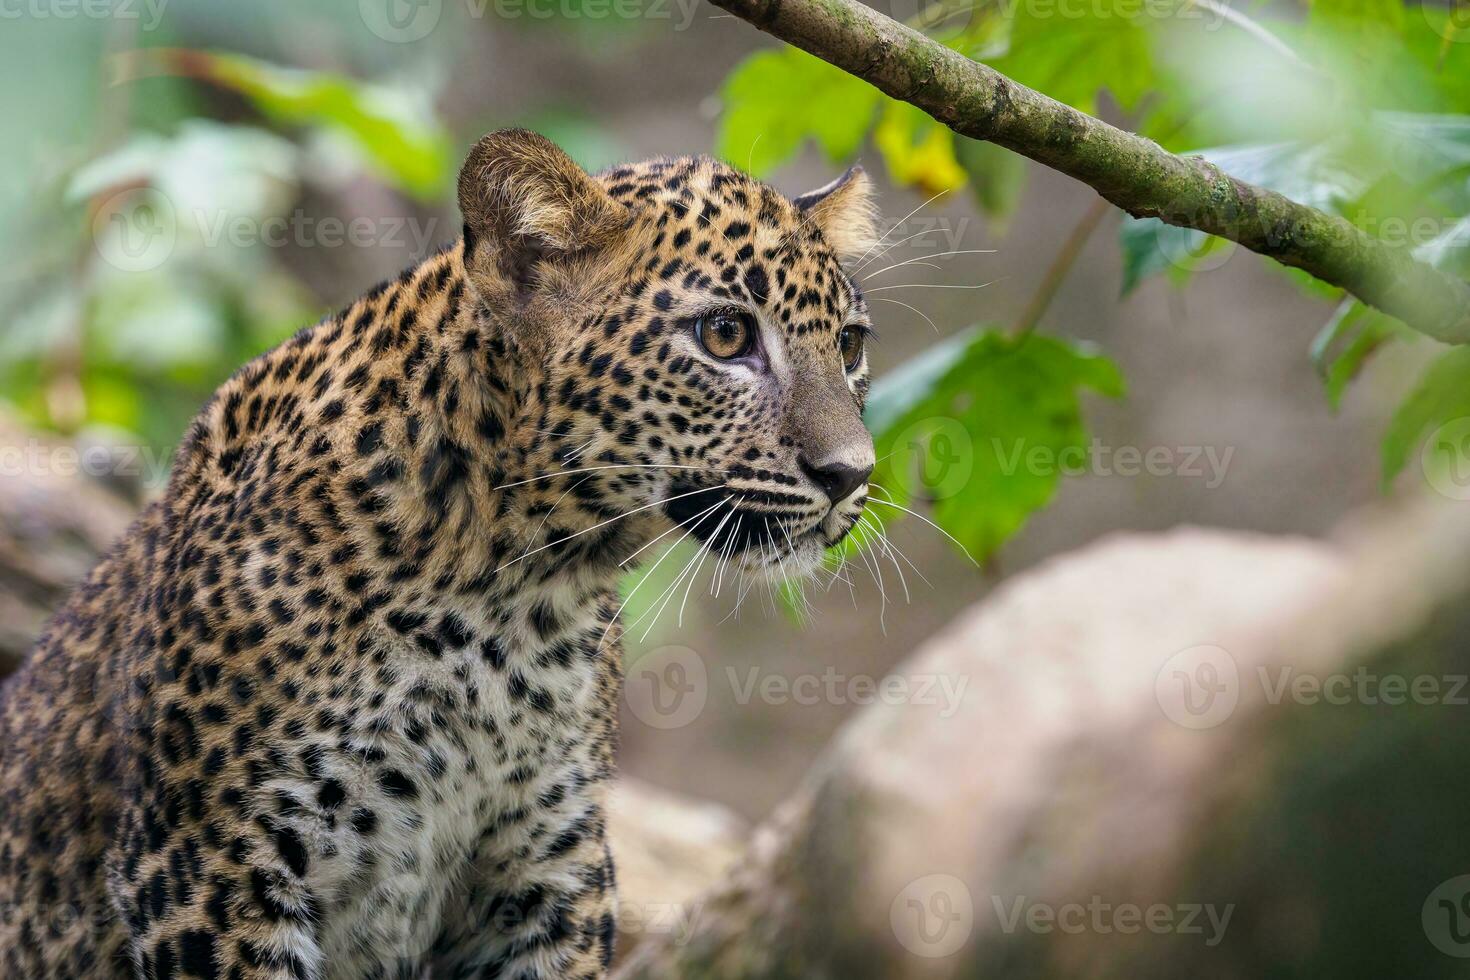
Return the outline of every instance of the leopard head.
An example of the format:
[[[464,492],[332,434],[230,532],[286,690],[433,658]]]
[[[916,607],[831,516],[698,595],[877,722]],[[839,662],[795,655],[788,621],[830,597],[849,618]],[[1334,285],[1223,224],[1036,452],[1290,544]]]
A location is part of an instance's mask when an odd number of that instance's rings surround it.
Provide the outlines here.
[[[875,217],[869,180],[859,167],[816,191],[791,199],[721,162],[704,157],[650,160],[590,175],[547,139],[525,130],[490,133],[474,148],[460,176],[459,198],[466,221],[464,252],[467,279],[486,307],[502,312],[509,334],[534,359],[538,380],[523,423],[555,446],[569,486],[605,513],[622,513],[647,541],[686,534],[747,570],[789,575],[809,572],[856,525],[865,505],[875,449],[861,417],[870,377],[865,344],[872,331],[868,306],[844,265],[874,247]]]

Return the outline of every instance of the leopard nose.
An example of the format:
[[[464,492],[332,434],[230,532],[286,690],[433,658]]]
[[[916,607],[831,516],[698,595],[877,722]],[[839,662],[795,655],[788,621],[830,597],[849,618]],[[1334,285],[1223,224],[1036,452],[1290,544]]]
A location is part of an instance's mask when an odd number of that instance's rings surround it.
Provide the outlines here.
[[[855,490],[866,482],[873,469],[873,465],[854,466],[839,462],[818,465],[814,465],[803,457],[799,461],[802,472],[821,488],[833,504],[843,501]]]

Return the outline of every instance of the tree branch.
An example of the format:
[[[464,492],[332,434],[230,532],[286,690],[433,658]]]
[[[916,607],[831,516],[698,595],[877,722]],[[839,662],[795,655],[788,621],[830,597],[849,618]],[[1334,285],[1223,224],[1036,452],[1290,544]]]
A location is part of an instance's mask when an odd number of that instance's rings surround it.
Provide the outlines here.
[[[1144,137],[1118,129],[1015,82],[1001,74],[853,0],[712,0],[715,5],[871,84],[893,98],[909,102],[964,136],[991,141],[1087,183],[1107,200],[1135,217],[1150,217],[1224,237],[1341,288],[1429,336],[1448,343],[1470,343],[1470,284],[1414,258],[1408,250],[1386,244],[1346,221],[1232,177],[1202,158],[1175,156]]]

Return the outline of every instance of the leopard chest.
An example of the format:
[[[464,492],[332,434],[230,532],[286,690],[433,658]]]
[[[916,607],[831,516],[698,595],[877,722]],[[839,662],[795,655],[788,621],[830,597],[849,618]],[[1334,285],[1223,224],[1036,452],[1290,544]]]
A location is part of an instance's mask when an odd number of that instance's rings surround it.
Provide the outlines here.
[[[515,875],[549,841],[586,814],[592,793],[611,768],[617,666],[601,643],[603,629],[594,609],[578,610],[555,631],[492,629],[463,609],[426,605],[405,613],[374,635],[380,662],[364,666],[342,708],[344,727],[340,737],[314,754],[316,773],[274,788],[318,802],[329,785],[332,808],[304,807],[294,829],[316,855],[307,884],[332,910],[322,949],[346,976],[386,975],[431,960],[469,890]]]

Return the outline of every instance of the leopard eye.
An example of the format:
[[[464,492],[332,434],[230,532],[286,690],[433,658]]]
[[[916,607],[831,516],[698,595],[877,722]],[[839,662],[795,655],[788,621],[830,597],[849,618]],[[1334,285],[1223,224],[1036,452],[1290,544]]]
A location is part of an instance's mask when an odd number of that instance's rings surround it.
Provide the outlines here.
[[[849,372],[856,370],[860,363],[863,355],[865,343],[865,332],[862,328],[855,326],[844,327],[839,336],[839,345],[845,368]]]
[[[753,317],[746,311],[730,308],[713,311],[699,317],[695,325],[695,333],[703,347],[713,356],[726,360],[738,358],[750,353],[754,346],[756,331]]]

